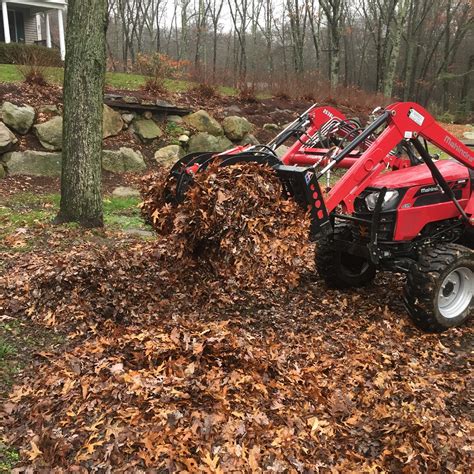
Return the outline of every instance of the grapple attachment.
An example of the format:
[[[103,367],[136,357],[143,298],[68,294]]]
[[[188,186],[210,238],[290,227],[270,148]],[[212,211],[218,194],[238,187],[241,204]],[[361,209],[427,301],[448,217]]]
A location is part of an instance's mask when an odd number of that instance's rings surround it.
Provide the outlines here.
[[[273,168],[282,183],[285,195],[292,198],[304,208],[309,210],[311,217],[310,237],[314,238],[329,233],[332,229],[324,199],[313,167],[300,167],[283,165],[272,150],[262,146],[236,153],[225,154],[205,153],[196,153],[188,155],[177,162],[171,170],[165,191],[168,202],[180,203],[184,198],[187,190],[193,181],[195,174],[206,170],[211,163],[218,163],[219,167],[229,166],[239,163],[255,163],[269,166]]]
[[[193,180],[193,176],[197,173],[205,171],[211,163],[217,163],[222,167],[232,165],[238,163],[254,163],[271,166],[278,165],[280,161],[273,151],[263,145],[259,145],[237,153],[226,153],[218,154],[210,152],[189,154],[175,163],[169,174],[169,178],[165,191],[168,201],[178,203],[183,200],[186,192]]]
[[[311,219],[310,238],[314,240],[333,231],[326,207],[324,198],[315,174],[313,167],[298,167],[282,165],[275,165],[274,168],[276,172],[283,184],[285,193],[293,198],[300,205],[308,209],[311,215]]]

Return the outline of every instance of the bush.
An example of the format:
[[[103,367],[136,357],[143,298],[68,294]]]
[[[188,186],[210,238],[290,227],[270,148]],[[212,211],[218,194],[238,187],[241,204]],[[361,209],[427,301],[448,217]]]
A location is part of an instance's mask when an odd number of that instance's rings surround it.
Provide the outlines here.
[[[45,86],[48,84],[45,75],[44,67],[40,66],[32,65],[18,65],[17,68],[23,77],[24,82],[28,84],[34,85]]]
[[[0,43],[0,64],[32,65],[46,67],[57,67],[62,66],[62,63],[59,50],[44,47],[44,46],[24,44],[20,43]]]
[[[455,115],[448,111],[446,111],[436,117],[438,121],[445,123],[451,124],[455,122]]]
[[[142,88],[145,91],[154,94],[166,94],[165,79],[170,78],[177,78],[182,77],[184,64],[184,61],[176,61],[161,53],[156,52],[152,54],[138,54],[136,63],[136,67],[139,73],[147,76],[146,82]]]
[[[239,89],[239,93],[238,95],[239,99],[243,102],[252,103],[258,103],[258,100],[255,93],[255,89],[251,87],[245,86],[243,86],[243,87]]]
[[[281,89],[279,89],[273,94],[275,98],[282,100],[290,100],[291,98],[289,93]]]
[[[152,54],[138,54],[137,56],[136,67],[141,74],[154,78],[164,79],[167,78],[171,78],[178,79],[183,77],[184,71],[185,61],[177,61],[170,58],[167,55],[156,52]]]
[[[209,99],[219,97],[220,95],[218,91],[216,86],[211,84],[205,83],[200,83],[192,88],[192,91],[204,99]]]
[[[145,82],[145,83],[141,88],[142,90],[151,94],[165,94],[167,91],[164,78],[158,77],[148,77]]]

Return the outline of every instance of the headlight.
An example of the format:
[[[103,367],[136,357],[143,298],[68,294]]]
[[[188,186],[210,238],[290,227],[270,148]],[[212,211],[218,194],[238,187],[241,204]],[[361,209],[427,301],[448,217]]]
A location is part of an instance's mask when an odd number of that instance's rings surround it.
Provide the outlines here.
[[[399,192],[395,190],[390,190],[385,193],[384,200],[382,206],[382,210],[387,210],[395,207],[398,201]],[[374,211],[380,192],[373,192],[365,197],[365,202],[367,207],[369,211]]]

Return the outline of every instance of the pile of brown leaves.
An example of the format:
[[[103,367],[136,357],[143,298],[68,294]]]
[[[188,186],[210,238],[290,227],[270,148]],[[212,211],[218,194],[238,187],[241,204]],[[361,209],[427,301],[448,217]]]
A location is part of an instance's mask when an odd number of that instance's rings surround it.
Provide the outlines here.
[[[267,285],[283,288],[296,286],[302,272],[307,266],[313,255],[308,241],[309,215],[293,201],[284,198],[281,182],[271,169],[254,164],[243,164],[230,167],[220,168],[216,165],[196,175],[194,183],[187,192],[184,202],[176,206],[166,202],[164,194],[164,177],[158,173],[144,177],[142,194],[144,198],[142,210],[147,219],[151,222],[159,235],[165,239],[170,250],[173,245],[176,257],[193,257],[201,263],[210,266],[215,274],[228,280],[232,277],[240,287],[247,287]]]
[[[273,263],[264,259],[275,238],[280,246],[299,236],[294,220],[285,234],[282,226],[293,210],[304,223],[305,216],[281,198],[274,178],[260,168],[252,178],[244,168],[220,176],[217,190],[212,173],[200,176],[188,199],[174,212],[160,205],[155,224],[169,230],[156,243],[139,241],[80,243],[69,249],[57,244],[42,252],[16,255],[0,276],[0,313],[27,318],[67,335],[63,351],[36,353],[34,367],[13,390],[0,416],[0,433],[9,445],[19,447],[22,467],[28,466],[34,472],[56,468],[74,472],[215,472],[469,472],[472,465],[472,407],[468,396],[473,373],[468,355],[474,331],[468,326],[437,335],[423,335],[410,324],[400,304],[400,280],[380,274],[372,287],[340,294],[305,276],[292,289],[283,278],[283,291],[276,292],[278,279],[268,280]],[[240,262],[251,267],[251,283],[239,285],[244,270],[226,270]],[[196,256],[195,244],[203,240],[210,257]],[[277,247],[274,257],[289,271],[291,265]],[[161,199],[150,182],[148,199]],[[291,244],[287,254],[302,258]],[[254,268],[252,252],[264,269]],[[271,208],[282,211],[279,217],[269,215]],[[252,181],[252,190],[242,187]]]

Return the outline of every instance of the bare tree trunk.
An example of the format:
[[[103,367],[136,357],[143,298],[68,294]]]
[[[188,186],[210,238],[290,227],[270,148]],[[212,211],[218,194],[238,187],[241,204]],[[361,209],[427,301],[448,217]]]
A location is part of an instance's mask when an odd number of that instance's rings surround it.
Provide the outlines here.
[[[217,81],[216,80],[217,57],[218,39],[218,32],[219,22],[224,3],[224,0],[212,0],[212,3],[210,2],[208,7],[211,18],[213,34],[212,44],[213,44],[212,70],[213,78],[213,82]]]
[[[229,11],[231,16],[235,33],[238,40],[240,52],[238,65],[239,73],[239,80],[241,87],[247,87],[247,28],[249,20],[248,10],[249,4],[249,0],[242,0],[234,1],[228,0]]]
[[[448,110],[448,102],[449,86],[448,71],[450,51],[450,39],[451,41],[450,33],[452,9],[451,8],[451,0],[448,0],[447,4],[446,15],[445,37],[444,46],[444,62],[442,84],[442,106],[443,110]]]
[[[188,54],[189,32],[189,28],[188,21],[189,23],[188,11],[187,11],[190,4],[190,0],[181,0],[181,40],[179,45],[178,60],[186,58]]]
[[[301,74],[304,69],[304,47],[306,27],[308,11],[305,5],[300,5],[299,0],[287,0],[287,8],[290,21],[290,31],[292,44],[294,67],[295,74]]]
[[[460,108],[464,115],[464,119],[468,118],[470,113],[474,112],[474,90],[471,79],[474,74],[474,54],[470,54],[466,67],[466,71],[463,78],[462,86],[460,96]]]
[[[331,87],[336,87],[339,83],[340,61],[341,52],[340,50],[342,21],[345,7],[345,0],[320,0],[321,7],[324,11],[328,24],[329,46],[329,66]]]
[[[391,41],[393,45],[391,53],[387,62],[387,69],[384,76],[385,79],[384,84],[384,96],[391,97],[393,93],[394,82],[395,78],[396,68],[399,57],[403,25],[405,21],[407,8],[407,0],[401,0],[398,6],[399,10],[396,19],[396,27],[394,31],[392,29],[392,36]]]
[[[204,0],[198,0],[198,8],[196,22],[196,33],[195,44],[194,67],[196,72],[200,73],[201,67],[201,61],[202,37],[206,30],[206,16],[207,8],[205,7]]]
[[[315,57],[316,69],[319,70],[320,68],[320,48],[319,44],[320,24],[320,18],[315,11],[314,0],[306,0],[306,9],[308,14],[308,18],[310,26],[312,38],[312,42],[315,50]]]
[[[107,15],[106,0],[69,0],[68,6],[64,87],[64,104],[63,149],[60,210],[55,222],[77,222],[86,227],[103,226],[103,218],[101,188],[102,123],[103,109],[103,96],[106,60],[106,33]]]

